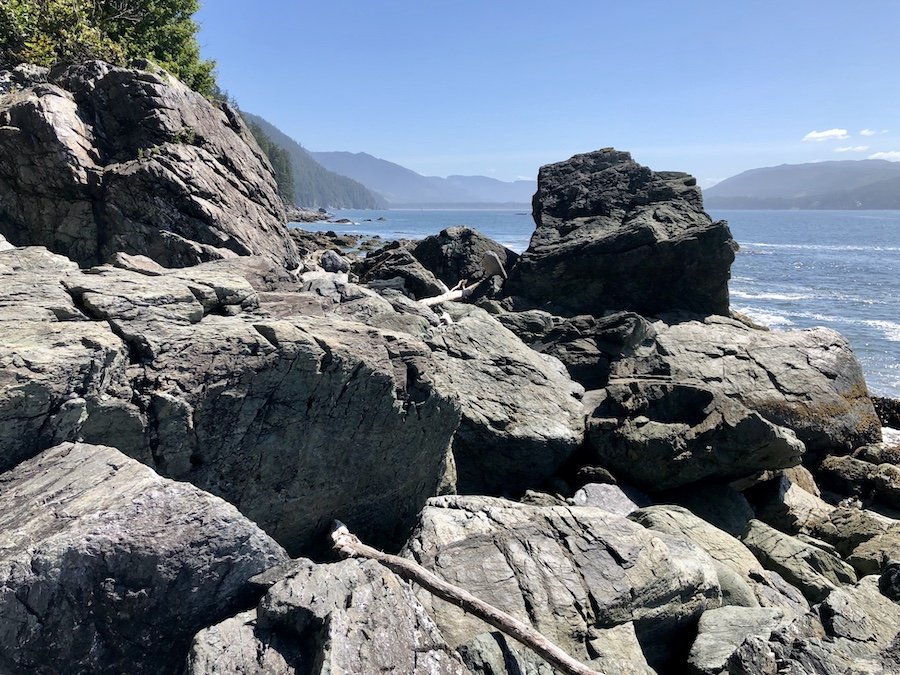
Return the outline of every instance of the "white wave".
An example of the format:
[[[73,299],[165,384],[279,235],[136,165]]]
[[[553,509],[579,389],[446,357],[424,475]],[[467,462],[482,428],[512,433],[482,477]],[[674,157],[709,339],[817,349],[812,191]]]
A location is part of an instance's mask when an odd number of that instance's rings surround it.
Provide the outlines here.
[[[808,294],[788,293],[751,293],[737,290],[733,290],[730,295],[736,298],[750,300],[764,300],[787,301],[810,299],[816,297]]]
[[[795,325],[795,323],[786,317],[772,312],[754,307],[743,306],[739,306],[734,309],[738,312],[746,315],[758,323],[771,327],[785,327]]]
[[[837,245],[813,244],[779,244],[764,242],[739,242],[741,247],[750,247],[780,249],[809,250],[838,251],[867,251],[890,252],[900,252],[900,247],[886,246]]]
[[[886,339],[891,342],[900,342],[900,323],[886,320],[862,320],[861,323],[871,327],[876,328],[882,331]]]

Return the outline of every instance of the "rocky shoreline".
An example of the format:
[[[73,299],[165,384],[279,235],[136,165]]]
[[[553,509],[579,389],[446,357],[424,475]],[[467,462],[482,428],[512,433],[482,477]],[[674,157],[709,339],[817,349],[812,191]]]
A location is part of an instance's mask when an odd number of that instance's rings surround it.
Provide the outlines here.
[[[521,257],[468,228],[451,228],[419,242],[365,242],[339,235],[288,229],[269,164],[233,110],[195,95],[162,71],[90,63],[48,71],[28,66],[0,73],[0,671],[11,673],[442,673],[487,675],[548,674],[556,671],[523,645],[370,559],[337,560],[327,533],[337,519],[368,544],[397,554],[530,625],[593,671],[608,673],[890,673],[900,668],[900,446],[882,441],[882,426],[897,426],[898,403],[870,397],[858,363],[844,337],[828,329],[771,332],[729,311],[728,277],[736,246],[725,222],[710,219],[691,175],[648,170],[623,152],[605,149],[542,168],[534,201],[535,236]]]

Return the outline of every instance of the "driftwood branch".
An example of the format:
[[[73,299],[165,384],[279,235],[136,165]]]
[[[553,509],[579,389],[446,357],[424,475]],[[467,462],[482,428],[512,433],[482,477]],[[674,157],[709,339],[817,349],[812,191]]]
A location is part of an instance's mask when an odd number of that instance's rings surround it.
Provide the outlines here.
[[[475,616],[534,651],[564,675],[601,675],[570,656],[531,626],[479,599],[467,591],[445,581],[413,561],[385,553],[364,544],[339,521],[335,521],[331,536],[334,549],[345,557],[358,557],[376,560],[403,578],[418,584],[433,594]]]

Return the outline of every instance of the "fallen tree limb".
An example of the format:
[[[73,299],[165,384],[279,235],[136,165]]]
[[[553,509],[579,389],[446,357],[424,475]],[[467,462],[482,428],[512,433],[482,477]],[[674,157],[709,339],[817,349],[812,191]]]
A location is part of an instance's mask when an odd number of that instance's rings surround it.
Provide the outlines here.
[[[364,544],[339,521],[335,521],[331,533],[334,549],[344,556],[374,559],[403,578],[416,583],[438,597],[481,619],[535,652],[564,675],[602,675],[573,658],[528,624],[479,599],[467,591],[445,581],[413,561],[383,552]]]

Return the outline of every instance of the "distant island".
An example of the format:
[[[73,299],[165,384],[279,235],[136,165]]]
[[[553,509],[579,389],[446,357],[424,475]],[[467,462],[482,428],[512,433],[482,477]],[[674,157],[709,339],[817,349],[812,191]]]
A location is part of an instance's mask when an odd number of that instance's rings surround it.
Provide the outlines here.
[[[838,210],[857,209],[887,210],[900,209],[900,163],[883,160],[847,160],[765,167],[746,171],[704,190],[704,202],[708,209],[771,209],[775,210],[808,209]]]
[[[472,176],[452,175],[445,178],[422,175],[400,165],[365,153],[337,152],[311,152],[312,157],[330,171],[353,179],[384,198],[391,208],[461,208],[476,206],[480,208],[498,208],[505,205],[510,208],[529,207],[536,189],[536,180],[520,180],[507,182],[484,176]]]

